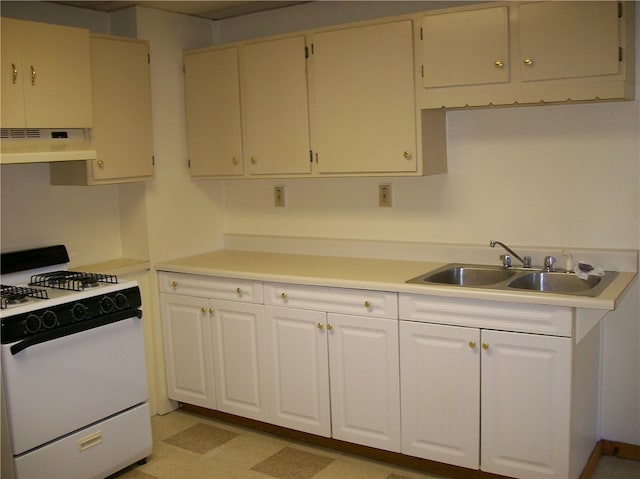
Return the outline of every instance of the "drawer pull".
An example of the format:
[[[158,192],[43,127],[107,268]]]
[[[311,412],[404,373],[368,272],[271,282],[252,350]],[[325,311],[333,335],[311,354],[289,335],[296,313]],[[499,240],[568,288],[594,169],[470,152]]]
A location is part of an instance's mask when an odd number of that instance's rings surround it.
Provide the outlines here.
[[[242,293],[242,291],[240,287],[237,287],[236,289],[236,293],[239,295],[243,294]]]
[[[78,446],[80,451],[83,451],[100,444],[103,442],[102,435],[102,431],[96,431],[96,432],[82,438],[78,439]]]
[[[171,281],[170,285],[172,288],[176,288],[178,284],[177,281],[173,280],[175,281]]]
[[[285,300],[287,298],[287,294],[284,292],[283,291],[280,295],[281,299]]]
[[[367,300],[367,301],[364,302],[364,306],[367,308],[370,308],[371,306],[371,302]]]

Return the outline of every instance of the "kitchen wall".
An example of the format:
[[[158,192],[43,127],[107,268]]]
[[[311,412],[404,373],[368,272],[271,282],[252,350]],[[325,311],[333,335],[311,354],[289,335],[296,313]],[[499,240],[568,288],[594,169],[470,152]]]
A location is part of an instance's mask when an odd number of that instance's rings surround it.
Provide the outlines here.
[[[152,262],[222,247],[225,234],[273,235],[485,245],[492,238],[515,245],[640,249],[640,118],[639,102],[477,110],[448,112],[448,174],[422,178],[384,179],[376,178],[225,181],[191,179],[186,168],[186,144],[181,65],[181,50],[212,44],[391,14],[434,6],[436,2],[346,3],[320,2],[213,23],[151,9],[137,8],[111,15],[35,2],[2,2],[2,15],[68,24],[82,24],[101,33],[133,34],[151,41],[153,114],[156,179],[136,185],[88,187],[55,187],[48,185],[48,165],[2,165],[2,249],[61,241],[69,245],[77,265],[125,255],[146,254]],[[636,280],[618,310],[607,316],[604,323],[604,376],[602,392],[602,431],[605,438],[640,444],[640,288]],[[377,208],[377,185],[382,181],[394,184],[394,208]],[[272,208],[273,185],[287,185],[288,207]],[[636,27],[640,32],[640,11],[636,13]]]

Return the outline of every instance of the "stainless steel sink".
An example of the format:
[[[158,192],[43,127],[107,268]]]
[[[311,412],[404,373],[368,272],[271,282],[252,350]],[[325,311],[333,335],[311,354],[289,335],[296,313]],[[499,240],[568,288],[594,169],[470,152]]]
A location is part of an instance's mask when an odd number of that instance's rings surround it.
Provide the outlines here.
[[[567,294],[576,294],[589,293],[590,296],[595,296],[601,292],[615,277],[618,273],[608,272],[603,276],[590,276],[586,279],[581,279],[572,272],[550,272],[542,271],[522,275],[508,282],[506,286],[509,288],[532,291]]]
[[[562,271],[549,271],[533,268],[505,268],[500,266],[464,264],[451,263],[442,267],[406,281],[407,283],[428,285],[433,284],[510,291],[518,290],[531,292],[576,295],[594,297],[599,295],[615,278],[619,273],[607,271],[604,276],[590,276],[586,279],[581,279],[572,272]]]
[[[468,265],[461,265],[451,264],[431,272],[409,280],[408,283],[432,283],[465,286],[482,286],[494,284],[502,282],[514,276],[515,272],[498,266]]]

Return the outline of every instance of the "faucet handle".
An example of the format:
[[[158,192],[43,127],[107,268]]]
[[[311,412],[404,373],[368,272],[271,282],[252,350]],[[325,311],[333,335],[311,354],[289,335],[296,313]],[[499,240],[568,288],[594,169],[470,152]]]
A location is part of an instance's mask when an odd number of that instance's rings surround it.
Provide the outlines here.
[[[511,255],[505,254],[503,255],[501,255],[500,258],[504,267],[507,268],[511,267]]]

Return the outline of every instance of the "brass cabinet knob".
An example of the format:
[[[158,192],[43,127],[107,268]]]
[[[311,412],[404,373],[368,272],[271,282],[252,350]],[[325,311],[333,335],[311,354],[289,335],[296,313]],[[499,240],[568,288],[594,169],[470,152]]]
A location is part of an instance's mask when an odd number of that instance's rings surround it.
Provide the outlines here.
[[[233,157],[232,160],[233,165],[238,165],[239,161],[240,160],[236,157]]]
[[[317,323],[317,327],[319,330],[323,330],[324,327],[322,323]]]
[[[209,308],[208,312],[210,313],[208,314],[212,314],[214,313],[214,309],[213,308]]]
[[[332,330],[333,328],[332,324],[328,323],[330,324],[327,324],[327,330]]]
[[[283,291],[280,295],[281,299],[283,299],[283,300],[287,298],[287,294],[284,292]]]
[[[102,169],[104,168],[104,161],[102,160],[98,160],[97,162],[97,166]]]
[[[496,60],[494,64],[496,68],[500,69],[503,68],[504,64],[501,60]]]
[[[489,348],[489,344],[487,342],[483,342],[481,347],[482,347],[483,350],[488,350]]]
[[[34,67],[32,66],[30,67],[31,71],[31,82],[32,86],[35,86],[36,81],[37,73]]]
[[[532,66],[534,64],[534,60],[532,58],[528,57],[526,58],[524,58],[523,63],[527,66]]]
[[[250,157],[250,162],[255,165],[257,162],[257,158],[255,156],[251,156],[253,157]]]
[[[472,340],[468,342],[468,344],[471,349],[475,349],[476,347],[476,342]]]
[[[371,302],[367,300],[367,301],[364,302],[364,306],[367,308],[370,308],[371,306]]]
[[[404,151],[403,153],[403,157],[408,160],[410,160],[412,157],[412,153],[409,151]]]
[[[175,281],[171,281],[170,285],[172,288],[176,288],[178,284],[177,281],[173,280]]]
[[[201,312],[204,313],[206,313],[207,310],[206,307],[202,306],[201,308]]]
[[[18,74],[18,70],[14,62],[11,64],[12,68],[12,83],[15,84],[17,83]]]
[[[237,295],[241,295],[242,293],[242,291],[240,287],[237,287],[236,290]]]

